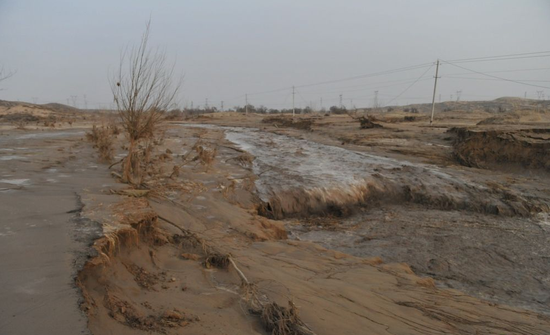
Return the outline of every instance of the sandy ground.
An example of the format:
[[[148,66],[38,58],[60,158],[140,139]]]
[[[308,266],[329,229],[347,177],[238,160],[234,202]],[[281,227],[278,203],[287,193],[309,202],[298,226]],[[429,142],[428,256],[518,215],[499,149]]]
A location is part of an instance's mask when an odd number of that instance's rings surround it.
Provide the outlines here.
[[[2,216],[0,223],[0,263],[3,267],[0,276],[0,334],[76,334],[87,333],[86,318],[78,309],[78,302],[81,298],[74,285],[74,277],[78,268],[86,259],[88,245],[103,232],[100,227],[76,216],[76,210],[80,207],[79,198],[85,188],[91,193],[103,184],[112,184],[113,180],[103,173],[98,173],[98,165],[86,159],[86,153],[91,154],[93,150],[82,140],[84,129],[66,131],[40,132],[17,131],[4,133],[0,136],[0,212]]]
[[[548,304],[549,281],[547,212],[550,187],[546,170],[507,166],[500,171],[463,167],[454,159],[451,126],[472,125],[487,117],[453,116],[431,128],[422,123],[381,122],[384,128],[358,130],[358,123],[344,115],[317,119],[312,131],[274,126],[262,122],[263,117],[225,114],[185,121],[189,123],[261,128],[262,134],[252,134],[247,129],[195,128],[172,122],[154,151],[152,174],[147,179],[148,197],[123,192],[128,186],[114,183],[105,164],[100,164],[90,145],[75,137],[53,138],[38,144],[50,160],[66,155],[64,170],[70,181],[48,184],[48,190],[61,198],[43,209],[58,213],[76,210],[53,219],[60,226],[39,243],[55,244],[57,253],[46,253],[32,260],[21,255],[14,264],[32,264],[36,259],[57,266],[36,268],[34,277],[48,277],[48,271],[56,270],[44,292],[65,289],[64,302],[54,302],[51,309],[33,308],[33,319],[64,317],[68,326],[84,331],[82,316],[76,309],[78,293],[70,280],[78,269],[77,285],[82,291],[81,309],[88,318],[88,329],[94,334],[270,334],[251,301],[265,307],[273,302],[286,307],[291,300],[305,325],[317,334],[548,334],[550,323]],[[33,196],[47,205],[46,194],[34,184],[4,187],[16,203],[1,210],[13,216],[10,226],[12,244],[2,244],[3,254],[13,254],[29,240],[36,243],[36,233],[13,233],[13,226],[24,226],[25,209],[14,205]],[[18,158],[2,160],[2,172],[14,179],[47,180],[50,162],[26,163]],[[84,266],[75,250],[86,251],[86,243],[95,234],[78,232],[69,239],[76,226],[93,227],[96,221],[104,236],[96,240]],[[212,165],[204,165],[194,158],[193,146],[199,144],[208,150],[218,150]],[[24,274],[19,272],[6,276],[5,295],[14,301],[18,298],[12,289]],[[0,329],[26,329],[25,318],[8,318],[0,323]],[[123,135],[117,138],[115,161],[123,157]],[[24,131],[8,130],[6,138],[11,140]],[[56,145],[74,146],[71,151],[57,151]],[[2,310],[17,311],[9,304],[1,303]],[[228,254],[235,266],[222,263]],[[62,316],[53,307],[65,309]],[[253,153],[252,162],[243,156]],[[35,300],[20,304],[30,307]],[[548,127],[543,122],[533,127]],[[14,256],[1,262],[7,265]]]

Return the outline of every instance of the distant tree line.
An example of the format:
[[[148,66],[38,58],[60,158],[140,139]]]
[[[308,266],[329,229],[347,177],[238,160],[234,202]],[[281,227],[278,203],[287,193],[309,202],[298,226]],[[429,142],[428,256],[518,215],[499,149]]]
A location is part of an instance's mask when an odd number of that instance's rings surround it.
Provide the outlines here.
[[[290,108],[280,109],[268,108],[262,105],[257,107],[250,104],[247,106],[237,106],[223,111],[226,112],[248,113],[267,114],[292,114],[294,110]],[[182,117],[221,112],[215,107],[210,107],[208,108],[195,108],[173,109],[166,112],[166,119],[174,119]],[[328,110],[324,108],[320,110],[313,110],[311,107],[299,108],[294,109],[295,114],[305,114],[320,113],[324,114],[328,113],[335,114],[345,114],[349,111],[345,107],[332,106]]]

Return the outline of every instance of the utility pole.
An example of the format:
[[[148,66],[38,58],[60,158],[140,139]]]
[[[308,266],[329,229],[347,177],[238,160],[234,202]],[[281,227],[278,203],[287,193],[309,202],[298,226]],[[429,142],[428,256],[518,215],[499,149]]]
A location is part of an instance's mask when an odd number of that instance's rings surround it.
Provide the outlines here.
[[[341,93],[339,96],[340,107],[342,110],[343,106],[342,99],[343,95]]]
[[[248,113],[248,96],[249,95],[245,94],[245,115],[249,114]]]
[[[541,99],[543,95],[543,91],[541,89],[540,91],[536,91],[538,96],[538,100],[542,100]]]
[[[460,90],[458,91],[456,91],[457,97],[456,101],[459,102],[460,100],[461,95],[462,91]]]
[[[194,106],[193,105],[193,101],[191,101],[191,110],[193,110]]]
[[[205,110],[209,109],[208,108],[208,98],[206,98],[205,101]]]
[[[221,101],[221,109],[220,109],[222,113],[224,110],[224,101]]]
[[[378,90],[373,92],[375,93],[374,98],[373,105],[373,109],[377,109],[378,107],[378,93],[379,91]]]
[[[433,95],[432,102],[432,109],[430,121],[430,127],[433,123],[434,114],[435,108],[435,99],[437,84],[438,74],[439,64],[439,60],[438,58],[436,65],[436,71],[435,78]]]
[[[324,109],[323,108],[323,99],[321,96],[320,101],[320,110]]]
[[[84,104],[86,111],[88,108],[87,98],[85,94],[83,96],[84,100]]]
[[[293,112],[292,113],[294,119],[295,116],[295,86],[293,86],[292,89],[292,108]]]
[[[527,97],[527,92],[525,91],[524,95],[524,99],[528,98]]]

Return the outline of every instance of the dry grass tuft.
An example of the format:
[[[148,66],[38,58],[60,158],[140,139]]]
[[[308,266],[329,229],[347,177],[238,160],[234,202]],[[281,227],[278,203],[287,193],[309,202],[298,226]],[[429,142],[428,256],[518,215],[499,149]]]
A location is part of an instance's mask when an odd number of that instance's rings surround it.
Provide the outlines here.
[[[208,170],[210,169],[217,155],[217,148],[209,149],[204,146],[200,145],[199,145],[194,149],[197,153],[197,157],[194,159],[196,159]]]
[[[232,160],[235,160],[237,164],[238,164],[243,167],[249,169],[252,167],[253,162],[255,158],[254,156],[246,152],[245,152],[240,155],[229,159],[225,162]]]
[[[98,149],[100,156],[100,160],[107,162],[111,162],[113,158],[114,152],[113,146],[114,138],[112,131],[107,127],[102,126],[98,127],[94,125],[90,132],[86,133],[86,137],[90,142],[94,143],[94,147]]]

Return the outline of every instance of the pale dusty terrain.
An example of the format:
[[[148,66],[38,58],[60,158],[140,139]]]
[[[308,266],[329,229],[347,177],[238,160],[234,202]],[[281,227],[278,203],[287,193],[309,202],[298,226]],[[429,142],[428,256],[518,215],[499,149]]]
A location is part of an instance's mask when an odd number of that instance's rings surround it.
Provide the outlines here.
[[[72,293],[70,281],[74,269],[79,270],[76,283],[83,293],[82,308],[92,334],[137,334],[155,332],[171,334],[267,334],[260,317],[250,311],[250,292],[264,304],[275,302],[285,307],[290,300],[297,306],[300,319],[316,334],[548,334],[550,329],[548,243],[550,226],[545,222],[549,208],[550,187],[547,170],[517,161],[502,167],[492,163],[484,169],[461,166],[453,153],[453,126],[472,126],[492,115],[450,114],[429,128],[424,117],[412,122],[398,122],[403,115],[396,112],[378,117],[383,128],[363,129],[349,116],[316,117],[311,131],[262,122],[265,116],[222,114],[169,123],[154,152],[152,173],[147,179],[148,196],[123,191],[130,187],[112,180],[107,164],[101,163],[79,133],[60,138],[54,130],[14,130],[14,125],[4,127],[2,138],[21,141],[16,146],[6,140],[0,157],[26,156],[2,161],[2,178],[29,179],[30,184],[0,186],[8,189],[0,193],[21,204],[31,196],[44,199],[35,181],[44,180],[47,192],[76,192],[82,204],[73,214],[87,220],[55,219],[62,227],[98,224],[104,237],[97,239],[86,265],[66,263],[60,279],[50,281]],[[71,179],[68,185],[46,181],[52,161],[63,165]],[[201,165],[192,148],[196,144],[218,152],[211,166]],[[9,227],[22,230],[9,238],[34,238],[23,218],[14,216]],[[205,266],[212,255],[229,255],[236,266]],[[539,121],[534,124],[493,126],[511,132],[521,128],[548,129],[548,123]],[[50,139],[31,143],[41,149],[25,156],[21,148],[29,146],[33,134],[51,135]],[[54,235],[43,240],[67,251],[73,249],[71,238],[61,244]],[[0,319],[0,329],[23,329],[23,322]],[[123,156],[124,135],[117,136],[115,162]],[[57,310],[40,310],[39,315],[61,322]],[[76,312],[77,298],[63,304],[68,311]],[[89,126],[88,120],[75,121],[72,127]],[[82,327],[76,314],[70,318],[76,327]],[[56,157],[70,151],[67,163]],[[244,285],[238,268],[253,286]],[[17,299],[4,284],[5,296]],[[243,158],[246,150],[255,157],[252,161]],[[221,128],[204,124],[255,128]],[[30,262],[27,257],[18,257],[16,263]],[[32,298],[41,291],[25,292]],[[182,166],[174,175],[174,166]],[[499,158],[484,154],[487,159]]]

